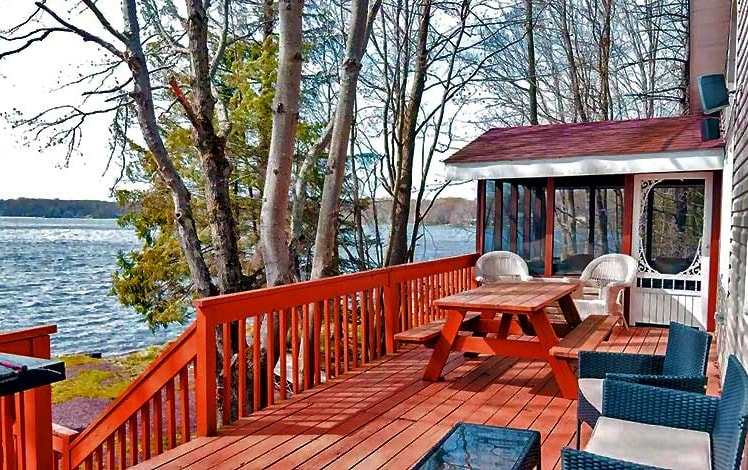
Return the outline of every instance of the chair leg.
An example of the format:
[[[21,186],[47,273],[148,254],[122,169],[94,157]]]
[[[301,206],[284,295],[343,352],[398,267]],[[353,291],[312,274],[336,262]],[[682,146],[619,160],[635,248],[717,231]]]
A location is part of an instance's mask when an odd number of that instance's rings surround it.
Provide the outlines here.
[[[628,331],[629,327],[629,326],[625,318],[625,315],[622,311],[619,315],[620,320],[625,330]]]
[[[578,419],[577,422],[576,442],[576,450],[580,450],[581,427],[582,421]]]

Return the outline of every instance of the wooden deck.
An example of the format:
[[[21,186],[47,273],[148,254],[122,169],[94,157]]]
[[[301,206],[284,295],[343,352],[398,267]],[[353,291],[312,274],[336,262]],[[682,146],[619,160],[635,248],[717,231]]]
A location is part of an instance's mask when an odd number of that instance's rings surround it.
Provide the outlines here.
[[[445,368],[445,381],[434,383],[422,381],[421,377],[431,350],[414,348],[386,358],[371,366],[336,378],[326,385],[256,413],[222,430],[219,436],[195,439],[142,464],[135,468],[197,468],[201,470],[245,468],[372,469],[377,468],[408,469],[457,422],[462,421],[539,430],[542,437],[542,457],[544,469],[559,468],[558,460],[561,447],[574,444],[576,402],[561,397],[548,364],[524,359],[493,357],[465,358],[459,353],[452,354]],[[667,330],[655,328],[632,328],[627,331],[617,327],[609,341],[601,345],[601,350],[650,353],[663,353],[667,342]],[[716,393],[719,382],[713,359],[709,361],[710,393]],[[583,429],[583,443],[589,434],[589,429]]]

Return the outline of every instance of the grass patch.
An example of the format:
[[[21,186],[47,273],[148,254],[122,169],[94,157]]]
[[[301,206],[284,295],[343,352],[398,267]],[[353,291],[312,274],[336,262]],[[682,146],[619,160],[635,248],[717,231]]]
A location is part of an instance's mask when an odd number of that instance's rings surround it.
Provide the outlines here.
[[[59,358],[65,362],[67,376],[66,380],[52,384],[52,400],[54,404],[62,403],[75,398],[101,398],[113,400],[123,392],[132,382],[139,375],[145,370],[162,351],[163,347],[153,346],[124,356],[98,359],[83,355],[64,356]]]
[[[72,379],[62,381],[54,384],[52,392],[52,400],[55,404],[64,402],[78,397],[85,398],[104,398],[112,400],[118,396],[130,384],[130,380],[117,379],[117,373],[106,370],[91,369],[78,371],[77,375]]]

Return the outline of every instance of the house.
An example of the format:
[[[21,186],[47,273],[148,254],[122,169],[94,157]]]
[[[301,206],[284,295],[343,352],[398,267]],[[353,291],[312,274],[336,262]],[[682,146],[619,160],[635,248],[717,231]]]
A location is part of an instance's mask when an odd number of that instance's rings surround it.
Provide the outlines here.
[[[546,276],[578,274],[591,258],[613,251],[632,255],[639,263],[638,279],[627,301],[628,320],[633,324],[665,325],[672,320],[719,333],[722,359],[735,352],[748,361],[748,346],[743,338],[748,326],[746,319],[748,208],[745,89],[748,81],[744,70],[748,55],[743,23],[748,22],[747,7],[738,1],[690,1],[690,115],[678,117],[501,128],[489,130],[446,160],[448,178],[478,180],[478,251],[503,250],[515,251],[526,260],[533,274]],[[707,125],[714,125],[718,114],[706,115],[701,112],[701,97],[697,84],[699,75],[726,74],[729,89],[734,90],[729,107],[722,111],[723,136],[709,135]]]
[[[674,320],[713,331],[716,300],[717,264],[720,226],[720,197],[725,145],[721,139],[704,140],[700,132],[704,119],[700,114],[681,117],[546,125],[491,129],[449,158],[446,163],[449,178],[478,178],[479,221],[477,238],[482,251],[507,250],[515,252],[526,260],[532,274],[540,276],[577,275],[595,257],[608,253],[623,253],[633,255],[639,262],[638,280],[630,295],[629,320],[632,324],[666,324]]]

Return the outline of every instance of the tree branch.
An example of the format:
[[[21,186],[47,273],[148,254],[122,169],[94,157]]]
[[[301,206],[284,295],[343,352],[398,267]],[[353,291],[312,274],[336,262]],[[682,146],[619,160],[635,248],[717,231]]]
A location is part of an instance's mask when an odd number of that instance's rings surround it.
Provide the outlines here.
[[[221,58],[227,45],[227,40],[229,25],[230,4],[230,0],[224,0],[223,7],[223,24],[218,48],[209,69],[209,75],[211,79],[215,76],[216,71]]]
[[[199,129],[200,125],[199,120],[196,114],[189,101],[184,94],[175,77],[170,77],[169,82],[172,91],[176,98],[183,107],[188,118],[195,129]]]
[[[55,12],[49,8],[42,2],[38,1],[34,3],[41,9],[51,16],[52,18],[71,32],[75,33],[85,41],[89,41],[94,42],[114,55],[124,60],[125,60],[125,54],[109,42],[64,20]]]
[[[111,34],[119,40],[125,44],[127,44],[127,38],[120,32],[116,30],[106,18],[93,1],[89,0],[81,0],[96,17],[102,26]]]

